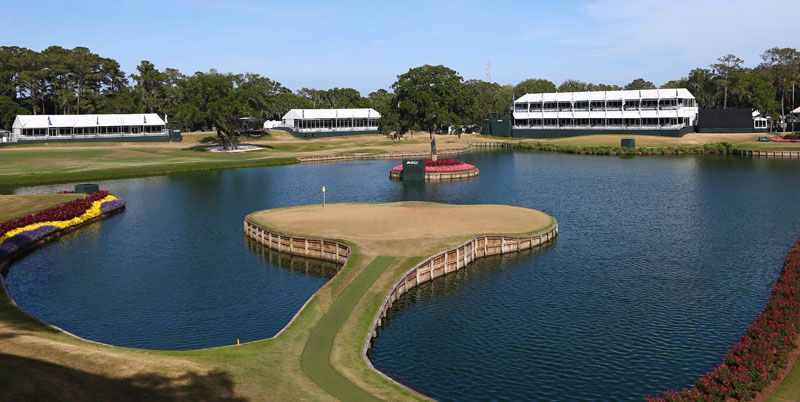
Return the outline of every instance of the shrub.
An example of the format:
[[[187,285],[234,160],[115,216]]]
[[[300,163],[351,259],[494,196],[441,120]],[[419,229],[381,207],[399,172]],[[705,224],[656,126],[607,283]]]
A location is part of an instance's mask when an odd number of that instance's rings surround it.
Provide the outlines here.
[[[660,396],[647,398],[648,402],[665,401],[725,401],[730,399],[743,400],[752,399],[771,382],[776,380],[782,368],[786,366],[789,352],[796,347],[795,342],[800,332],[800,239],[790,250],[784,262],[784,266],[777,282],[774,286],[764,311],[760,314],[737,344],[731,348],[723,358],[723,362],[703,377],[691,388],[677,392],[669,391]]]

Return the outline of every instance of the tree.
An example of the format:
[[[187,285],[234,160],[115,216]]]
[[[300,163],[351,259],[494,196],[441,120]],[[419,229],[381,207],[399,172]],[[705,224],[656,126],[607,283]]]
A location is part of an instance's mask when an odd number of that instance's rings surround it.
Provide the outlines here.
[[[478,125],[485,119],[489,117],[490,113],[508,111],[513,102],[514,98],[513,88],[480,80],[469,80],[464,83],[463,96],[465,103],[463,113],[463,122],[472,125]]]
[[[137,67],[138,74],[131,74],[131,78],[136,84],[134,89],[139,95],[141,104],[143,111],[151,113],[163,111],[164,98],[163,98],[165,82],[167,79],[167,75],[159,71],[154,64],[146,60],[142,60]]]
[[[389,134],[393,132],[398,132],[399,123],[397,114],[393,112],[392,107],[395,99],[395,95],[385,89],[378,89],[368,95],[370,106],[380,113],[381,117],[379,120],[379,131],[385,134]]]
[[[686,87],[694,96],[699,106],[705,108],[711,108],[715,106],[714,99],[716,90],[714,80],[714,74],[709,70],[700,68],[696,68],[690,72],[686,80]]]
[[[413,68],[403,74],[399,75],[397,81],[392,85],[395,95],[392,111],[398,115],[398,133],[402,135],[412,129],[426,130],[430,134],[432,158],[436,160],[435,134],[445,130],[452,125],[458,125],[463,107],[463,79],[456,71],[441,65],[434,66],[425,65],[420,67]]]
[[[800,80],[800,52],[793,48],[776,48],[769,49],[762,54],[763,63],[759,66],[766,71],[775,89],[780,95],[780,112],[782,117],[786,115],[786,95]]]
[[[0,96],[0,129],[10,130],[16,116],[22,114],[27,114],[28,110],[18,104],[11,98],[7,96]]]
[[[522,81],[515,86],[513,90],[514,99],[529,93],[549,93],[556,92],[557,88],[555,84],[549,80],[533,78],[531,79],[527,79]]]
[[[623,87],[626,90],[643,90],[656,89],[656,86],[652,82],[644,80],[643,78],[637,78],[632,81]]]
[[[718,76],[718,80],[723,91],[723,108],[727,108],[728,94],[732,75],[741,70],[741,67],[744,61],[732,54],[728,54],[719,58],[717,63],[711,64],[712,71]]]
[[[568,79],[561,84],[558,88],[558,92],[580,92],[589,91],[593,90],[593,84],[573,79]]]
[[[762,78],[752,70],[742,70],[737,72],[731,77],[730,92],[732,104],[738,107],[756,108],[764,115],[776,115],[779,109],[776,92],[769,82]]]
[[[682,78],[671,80],[667,82],[660,86],[661,89],[670,89],[687,88],[688,84],[688,80],[686,77],[682,77]]]
[[[20,75],[23,70],[20,57],[33,51],[25,48],[14,46],[0,46],[0,96],[7,96],[14,100],[19,99],[22,95],[23,90]]]

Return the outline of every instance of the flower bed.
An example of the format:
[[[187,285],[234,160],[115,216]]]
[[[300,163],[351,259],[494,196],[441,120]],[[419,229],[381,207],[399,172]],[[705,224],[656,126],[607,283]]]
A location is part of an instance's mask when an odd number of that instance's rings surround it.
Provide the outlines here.
[[[459,160],[455,159],[441,159],[439,160],[426,160],[425,164],[426,166],[427,167],[442,166],[446,166],[459,165],[463,163]]]
[[[790,250],[785,260],[783,269],[775,285],[765,308],[738,343],[723,358],[723,363],[700,379],[692,388],[676,392],[671,391],[657,397],[649,397],[646,401],[705,401],[750,400],[776,379],[787,363],[789,352],[796,347],[796,341],[800,332],[800,239]]]
[[[454,159],[444,159],[442,160],[426,160],[425,164],[426,166],[425,173],[451,173],[471,171],[477,168],[473,165]],[[393,172],[403,172],[403,164],[392,167]]]
[[[0,224],[0,259],[8,257],[15,252],[36,241],[56,231],[81,224],[107,213],[123,208],[125,204],[124,200],[116,197],[105,191],[98,191],[84,198],[65,203],[45,210],[38,213],[29,215]]]

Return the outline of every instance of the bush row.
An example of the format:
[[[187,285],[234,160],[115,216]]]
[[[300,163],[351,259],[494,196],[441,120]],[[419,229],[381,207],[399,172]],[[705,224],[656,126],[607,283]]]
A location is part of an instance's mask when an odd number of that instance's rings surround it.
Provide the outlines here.
[[[599,146],[582,146],[558,144],[535,142],[521,142],[514,144],[514,149],[524,149],[542,151],[560,152],[564,153],[588,155],[672,155],[695,154],[714,154],[723,155],[732,153],[733,147],[730,143],[724,142],[705,144],[701,146],[652,147],[642,147],[630,148]]]
[[[783,269],[773,289],[764,311],[757,318],[737,344],[724,356],[722,363],[699,380],[693,387],[677,392],[670,391],[660,396],[647,398],[647,402],[709,401],[750,400],[777,378],[787,363],[789,354],[796,346],[796,341],[800,332],[800,239],[790,250],[785,260]]]

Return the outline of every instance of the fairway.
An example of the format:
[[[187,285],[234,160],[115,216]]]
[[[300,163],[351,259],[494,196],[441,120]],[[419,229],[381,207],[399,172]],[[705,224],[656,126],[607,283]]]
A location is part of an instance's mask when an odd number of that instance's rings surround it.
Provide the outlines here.
[[[331,365],[330,358],[335,338],[348,316],[358,302],[379,277],[383,274],[393,261],[394,257],[380,256],[374,259],[365,269],[364,273],[360,276],[339,296],[325,316],[320,321],[311,333],[303,351],[301,359],[301,365],[303,370],[309,378],[336,398],[345,401],[379,401],[374,396],[351,382],[346,378]]]

